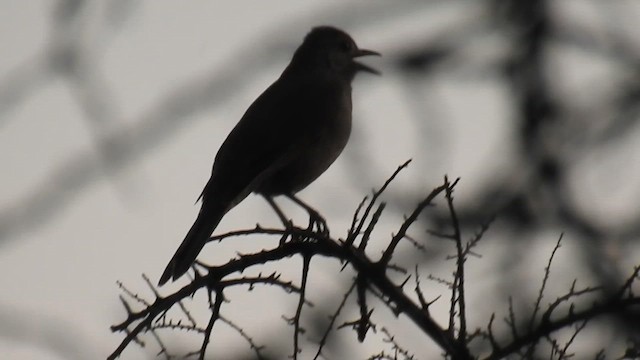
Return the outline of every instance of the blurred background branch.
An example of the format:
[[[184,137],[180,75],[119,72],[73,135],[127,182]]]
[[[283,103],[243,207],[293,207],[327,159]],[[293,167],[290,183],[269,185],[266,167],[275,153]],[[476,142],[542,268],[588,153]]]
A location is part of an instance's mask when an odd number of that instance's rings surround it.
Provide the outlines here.
[[[182,131],[210,123],[211,144],[205,168],[211,165],[220,125],[215,115],[230,115],[226,108],[238,100],[237,108],[247,108],[244,94],[253,90],[261,76],[273,80],[303,35],[311,26],[330,23],[354,32],[357,42],[384,53],[381,80],[356,83],[354,139],[338,164],[340,179],[330,180],[336,189],[351,190],[356,200],[400,161],[412,156],[415,182],[392,189],[388,196],[398,216],[412,207],[426,185],[437,183],[445,173],[463,178],[456,209],[462,231],[474,231],[496,215],[490,234],[495,243],[489,281],[481,284],[497,296],[516,293],[513,308],[520,309],[537,294],[526,271],[517,271],[562,232],[573,259],[572,268],[609,292],[619,287],[640,254],[640,142],[640,33],[636,24],[640,11],[637,1],[463,0],[371,2],[357,1],[282,11],[279,19],[242,38],[218,37],[212,27],[224,17],[221,4],[211,4],[200,32],[180,34],[180,24],[166,23],[150,38],[132,36],[149,15],[157,23],[180,17],[202,19],[177,7],[161,18],[154,2],[59,0],[41,8],[40,29],[35,22],[15,25],[2,36],[6,57],[0,65],[0,150],[6,173],[0,203],[0,251],[9,257],[30,242],[52,242],[59,253],[43,253],[43,258],[70,264],[78,249],[62,247],[60,235],[45,229],[56,228],[71,208],[105,181],[117,190],[126,209],[131,197],[156,185],[167,190],[186,187],[167,178],[142,175],[155,153],[179,143]],[[166,74],[161,67],[151,78],[171,78],[166,87],[117,69],[119,63],[141,62],[149,69],[180,52],[179,44],[201,38],[203,66],[197,68],[181,63]],[[640,313],[628,312],[600,326],[613,340],[639,342]],[[420,252],[400,248],[398,255],[436,273],[432,262],[448,255],[447,244],[433,240]],[[77,236],[123,249],[99,236],[102,220],[96,215],[95,223],[74,218]],[[447,225],[448,215],[444,207],[420,219],[422,228],[437,231]],[[127,53],[120,44],[127,41],[134,43],[128,50],[142,47],[155,36],[164,46],[161,53]],[[133,243],[124,230],[108,224],[104,237]],[[167,167],[181,178],[206,180],[165,159]],[[120,185],[124,174],[145,185],[134,190]],[[7,268],[7,287],[31,282],[20,278]],[[5,21],[27,6],[6,3]],[[74,110],[70,118],[56,107],[60,98]],[[259,1],[236,15],[261,14]],[[162,230],[134,241],[151,246]],[[96,201],[80,211],[91,214],[105,204]],[[320,197],[337,208],[347,207],[336,197]],[[86,132],[66,133],[70,126],[80,121]],[[45,34],[32,44],[21,38],[32,33]],[[203,152],[197,139],[188,140],[194,154]],[[30,259],[19,260],[26,268],[41,261]],[[226,54],[210,62],[204,53]],[[242,115],[237,113],[225,121],[231,125]],[[5,295],[6,307],[19,298]],[[54,140],[71,145],[60,151]],[[168,197],[156,201],[172,208]],[[199,189],[188,189],[194,200]],[[338,210],[338,218],[350,216]],[[186,225],[171,224],[180,231]],[[65,268],[53,262],[52,269]]]

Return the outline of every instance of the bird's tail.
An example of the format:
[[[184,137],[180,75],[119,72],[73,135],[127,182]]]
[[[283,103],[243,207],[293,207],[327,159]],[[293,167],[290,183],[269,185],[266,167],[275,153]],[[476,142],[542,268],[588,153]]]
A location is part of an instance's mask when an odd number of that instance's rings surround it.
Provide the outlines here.
[[[199,213],[197,218],[174,255],[168,264],[159,281],[159,285],[163,285],[170,279],[175,280],[187,272],[206,243],[213,231],[219,223],[226,211],[217,211],[217,209],[212,209],[203,205]]]

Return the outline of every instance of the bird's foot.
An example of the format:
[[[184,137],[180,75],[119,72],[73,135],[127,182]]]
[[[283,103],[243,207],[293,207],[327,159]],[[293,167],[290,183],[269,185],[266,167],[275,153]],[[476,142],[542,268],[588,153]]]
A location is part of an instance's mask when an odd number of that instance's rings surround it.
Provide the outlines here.
[[[324,236],[329,236],[329,229],[325,219],[315,210],[309,209],[309,224],[307,230],[318,233]]]
[[[322,236],[329,237],[329,229],[327,225],[326,220],[314,209],[296,197],[292,194],[287,194],[287,197],[299,205],[306,210],[309,216],[309,224],[306,231],[309,231],[321,234]]]
[[[285,230],[279,242],[279,245],[283,245],[289,237],[294,238],[293,233],[294,235],[294,226],[291,220],[286,220],[288,221],[283,221],[284,229]]]

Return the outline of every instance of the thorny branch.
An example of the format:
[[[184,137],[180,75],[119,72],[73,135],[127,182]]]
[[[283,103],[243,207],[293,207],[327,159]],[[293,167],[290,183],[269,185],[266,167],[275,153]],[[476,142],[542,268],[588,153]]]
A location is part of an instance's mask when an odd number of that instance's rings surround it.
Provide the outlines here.
[[[360,278],[361,300],[363,291],[369,286],[377,289],[398,312],[406,315],[448,353],[453,354],[457,358],[467,358],[466,349],[458,347],[453,339],[417,304],[397,285],[386,274],[386,266],[392,255],[393,251],[408,229],[416,220],[421,211],[431,204],[435,197],[445,190],[446,185],[441,186],[430,192],[405,221],[397,235],[392,239],[384,255],[384,260],[373,261],[365,253],[367,241],[371,234],[370,230],[360,233],[368,221],[368,230],[378,221],[384,207],[381,207],[369,218],[370,211],[382,192],[401,169],[405,168],[406,162],[392,176],[379,191],[374,194],[361,219],[355,223],[356,227],[349,230],[350,242],[333,239],[327,235],[292,226],[284,230],[263,228],[259,226],[252,230],[236,232],[213,238],[219,240],[234,236],[254,234],[280,236],[290,234],[289,238],[299,240],[286,242],[273,249],[241,255],[220,266],[212,266],[198,265],[204,272],[187,285],[173,294],[163,297],[156,293],[156,300],[139,311],[134,311],[127,307],[128,316],[123,322],[112,327],[112,331],[124,331],[128,334],[110,358],[118,357],[126,346],[142,333],[154,329],[154,320],[164,316],[171,307],[192,296],[198,291],[205,290],[215,294],[216,301],[213,307],[217,315],[213,316],[205,330],[206,335],[200,353],[201,357],[210,338],[212,326],[218,318],[224,289],[230,286],[244,285],[253,286],[258,283],[280,286],[288,292],[293,291],[300,293],[300,299],[294,320],[294,359],[300,350],[298,339],[300,331],[300,318],[306,284],[306,275],[311,257],[316,255],[334,258],[352,267]],[[274,277],[240,278],[227,278],[234,274],[242,272],[252,267],[287,258],[298,253],[305,258],[302,285],[299,289]],[[353,243],[359,235],[362,239],[358,247],[354,247]],[[362,329],[366,329],[369,320],[362,318]],[[365,316],[371,316],[370,312],[365,312]]]
[[[289,321],[293,329],[293,359],[298,358],[305,349],[301,341],[303,334],[303,306],[307,301],[308,275],[312,258],[318,256],[336,259],[339,264],[337,271],[350,267],[355,275],[352,284],[344,294],[339,306],[329,318],[330,322],[320,340],[314,359],[320,358],[338,319],[348,303],[352,293],[357,289],[355,305],[359,308],[359,320],[344,322],[356,331],[358,340],[378,334],[372,318],[376,304],[367,300],[367,293],[375,296],[396,316],[403,314],[437,345],[447,357],[456,360],[478,358],[470,352],[469,343],[475,339],[484,339],[493,352],[484,359],[490,360],[503,358],[544,340],[550,344],[559,358],[566,358],[573,339],[593,317],[640,305],[640,299],[633,294],[632,288],[640,270],[640,265],[614,296],[580,310],[575,310],[572,302],[567,314],[557,315],[557,308],[581,296],[595,292],[596,288],[577,288],[574,282],[569,292],[558,298],[542,311],[542,296],[550,278],[552,260],[560,246],[559,241],[549,260],[530,324],[526,330],[518,331],[514,306],[511,302],[506,322],[511,329],[512,339],[506,342],[495,337],[493,330],[495,316],[491,317],[486,330],[477,330],[469,335],[466,313],[465,278],[465,261],[486,230],[486,225],[466,243],[462,243],[462,234],[454,206],[452,192],[457,182],[451,183],[445,177],[445,183],[426,195],[403,222],[396,234],[391,237],[378,260],[373,260],[366,252],[368,246],[379,239],[372,237],[373,230],[384,212],[384,203],[376,203],[393,178],[407,165],[403,164],[370,199],[365,198],[359,205],[345,240],[335,239],[324,233],[298,227],[292,224],[284,229],[266,228],[259,225],[252,229],[235,231],[213,237],[211,241],[226,241],[238,237],[252,235],[288,239],[275,247],[248,254],[240,254],[218,267],[197,263],[196,275],[192,281],[170,295],[163,296],[145,276],[145,281],[152,290],[155,300],[149,301],[120,284],[123,294],[121,298],[128,317],[120,323],[112,326],[112,331],[125,333],[125,337],[108,359],[116,359],[132,341],[144,346],[139,340],[142,334],[149,332],[160,346],[162,353],[170,357],[161,337],[160,330],[185,330],[203,336],[200,349],[188,354],[203,359],[209,346],[215,339],[213,332],[215,322],[226,324],[241,335],[259,358],[264,358],[262,354],[263,346],[258,345],[246,331],[220,315],[225,303],[225,289],[235,286],[246,286],[250,289],[258,285],[274,286],[299,296],[295,314]],[[430,314],[429,307],[435,300],[429,302],[420,288],[418,268],[416,263],[414,295],[404,290],[404,286],[412,275],[408,275],[399,283],[393,281],[387,272],[405,269],[394,266],[391,262],[398,244],[405,239],[410,245],[417,241],[406,233],[425,209],[434,204],[434,199],[444,194],[451,218],[452,234],[436,234],[455,241],[456,262],[453,282],[428,275],[452,290],[450,324],[446,329],[439,325]],[[303,258],[301,284],[297,286],[273,272],[268,275],[241,276],[245,271],[289,258],[297,254]],[[191,316],[185,305],[198,291],[205,291],[209,297],[210,317],[205,327],[199,325],[199,321]],[[549,337],[554,331],[575,325],[574,337],[563,346]],[[382,326],[387,344],[391,344],[396,357],[415,358],[409,352],[398,346],[388,328]],[[176,306],[187,318],[188,324],[168,319],[168,311]],[[394,358],[383,351],[371,358]],[[357,216],[363,208],[362,217]]]

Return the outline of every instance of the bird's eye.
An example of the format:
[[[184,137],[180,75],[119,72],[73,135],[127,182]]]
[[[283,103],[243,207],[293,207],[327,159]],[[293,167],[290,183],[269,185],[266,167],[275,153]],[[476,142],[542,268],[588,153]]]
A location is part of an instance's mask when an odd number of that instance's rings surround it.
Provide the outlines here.
[[[347,41],[344,41],[340,43],[340,50],[344,51],[345,52],[349,52],[351,50],[352,46],[352,44],[351,43]]]

